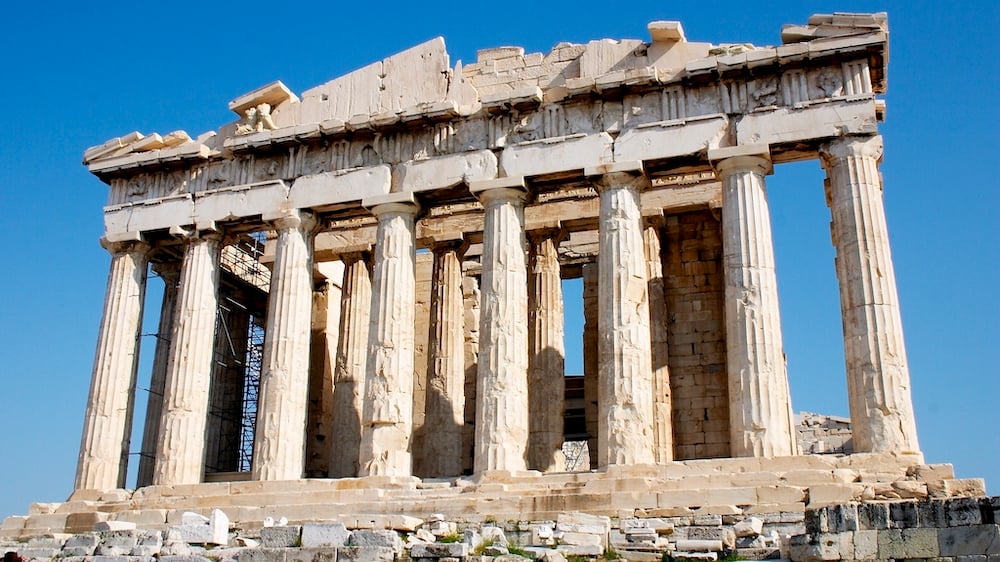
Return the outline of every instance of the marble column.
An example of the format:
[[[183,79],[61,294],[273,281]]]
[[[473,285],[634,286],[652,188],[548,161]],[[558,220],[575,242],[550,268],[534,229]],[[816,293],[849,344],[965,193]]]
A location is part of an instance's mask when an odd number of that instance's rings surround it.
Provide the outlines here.
[[[160,277],[164,283],[156,343],[147,402],[142,444],[137,477],[137,487],[151,485],[156,455],[156,443],[159,432],[159,425],[162,407],[167,368],[170,354],[171,336],[175,316],[180,268],[180,262],[172,261],[152,265],[153,269]]]
[[[305,427],[307,414],[313,278],[312,273],[313,231],[317,223],[311,213],[293,211],[273,221],[277,236],[275,259],[272,269],[257,415],[254,438],[252,476],[256,480],[294,480],[303,477],[305,460]]]
[[[415,218],[419,208],[412,193],[396,193],[364,200],[363,204],[377,217],[378,223],[375,249],[362,428],[359,476],[392,476],[404,477],[412,475],[412,454],[411,450],[413,397],[415,297]]]
[[[367,347],[372,296],[371,273],[368,253],[357,252],[340,256],[346,267],[342,289],[340,330],[334,379],[332,453],[329,471],[330,477],[356,477],[359,473],[363,396],[367,359]]]
[[[153,485],[195,484],[202,481],[208,406],[212,369],[214,363],[213,348],[218,304],[219,266],[222,237],[214,232],[189,239],[185,246],[180,278],[170,354],[166,377],[153,479]]]
[[[334,433],[334,392],[341,312],[342,288],[345,268],[342,261],[315,262],[314,269],[322,278],[314,289],[310,359],[309,408],[308,412],[305,473],[307,478],[323,478],[329,476],[333,452],[331,445]]]
[[[761,456],[766,457],[793,455],[797,450],[782,338],[773,247],[764,176],[772,170],[767,146],[750,145],[710,150],[709,155],[723,184],[722,220],[727,362],[729,386],[731,454],[735,457]]]
[[[131,429],[131,416],[139,353],[139,343],[146,283],[149,246],[141,242],[107,243],[102,242],[112,256],[85,418],[74,488],[105,490],[125,487],[126,470]]]
[[[600,194],[598,277],[600,330],[598,345],[599,361],[599,433],[598,466],[654,464],[653,399],[649,306],[645,253],[641,212],[640,191],[650,185],[639,163],[622,163],[586,171]]]
[[[565,366],[563,297],[558,249],[561,233],[559,229],[544,229],[530,233],[528,308],[528,340],[529,346],[528,367],[529,429],[528,467],[545,472],[565,470],[566,462],[562,449],[564,438]]]
[[[599,334],[598,295],[598,267],[595,262],[582,265],[584,326],[583,338],[585,422],[588,440],[589,469],[598,469],[599,432],[598,427],[599,407],[599,375],[598,362]]]
[[[465,404],[464,323],[464,305],[462,263],[463,244],[461,240],[439,243],[433,247],[434,258],[431,285],[429,349],[427,359],[428,384],[425,405],[425,427],[429,428],[425,437],[426,470],[430,477],[456,476],[462,474],[462,436]]]
[[[881,180],[878,170],[883,148],[881,136],[866,137],[844,137],[821,147],[822,163],[827,172],[827,201],[832,213],[832,233],[836,254],[835,264],[840,289],[852,430],[855,452],[919,452],[899,304],[884,208]]]
[[[470,188],[483,204],[485,212],[482,269],[480,321],[480,348],[477,383],[476,426],[474,473],[489,471],[522,471],[526,469],[525,455],[528,439],[528,415],[527,372],[528,368],[526,243],[524,227],[524,208],[526,197],[523,178],[506,178],[472,183]]]
[[[652,370],[653,406],[654,455],[657,463],[665,463],[673,461],[672,403],[669,377],[667,311],[660,236],[663,217],[657,216],[647,221],[643,232],[648,281]]]

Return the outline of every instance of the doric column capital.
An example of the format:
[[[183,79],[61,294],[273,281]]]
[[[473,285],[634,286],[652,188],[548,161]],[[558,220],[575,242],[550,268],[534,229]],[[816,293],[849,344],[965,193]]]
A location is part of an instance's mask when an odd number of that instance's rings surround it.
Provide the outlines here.
[[[607,189],[618,188],[625,188],[638,191],[646,190],[651,186],[651,182],[645,174],[642,162],[622,162],[617,163],[585,168],[584,173],[599,193]]]
[[[469,246],[468,241],[463,238],[457,238],[453,239],[433,239],[426,245],[435,256],[439,256],[445,253],[451,252],[455,252],[461,256],[465,253]]]
[[[110,241],[106,238],[102,237],[99,242],[104,249],[113,255],[136,252],[147,253],[151,250],[151,246],[147,243],[141,240]]]
[[[342,253],[337,256],[345,265],[345,267],[349,267],[355,263],[361,261],[361,262],[370,263],[371,257],[371,251],[353,251],[351,252],[346,252]]]
[[[155,273],[166,281],[176,282],[180,275],[181,263],[179,260],[169,260],[171,261],[157,262],[152,263],[152,269]]]
[[[270,221],[273,227],[278,231],[293,229],[300,229],[307,232],[314,230],[318,225],[315,215],[306,211],[291,209],[293,210],[286,210],[274,215],[264,217],[264,220]]]
[[[545,240],[552,240],[553,244],[558,247],[558,244],[568,237],[568,233],[565,229],[558,227],[544,227],[527,231],[526,234],[531,244],[536,245]]]
[[[708,157],[718,175],[723,176],[739,171],[753,172],[763,176],[771,174],[773,170],[768,144],[743,145],[713,149],[708,150]]]
[[[470,191],[482,204],[487,205],[498,202],[517,201],[523,203],[527,201],[528,193],[525,179],[522,175],[517,177],[500,178],[489,180],[468,182]]]
[[[883,138],[880,134],[872,136],[848,136],[838,138],[821,146],[819,152],[822,165],[826,168],[831,167],[836,161],[851,157],[866,157],[881,161],[883,154]]]
[[[415,216],[420,210],[420,206],[412,192],[397,192],[366,198],[362,200],[362,205],[378,218],[390,214]]]

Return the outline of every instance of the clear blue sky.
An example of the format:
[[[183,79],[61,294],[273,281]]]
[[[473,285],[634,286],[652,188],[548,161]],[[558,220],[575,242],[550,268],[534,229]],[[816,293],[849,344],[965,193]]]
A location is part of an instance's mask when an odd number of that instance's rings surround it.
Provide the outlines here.
[[[107,189],[80,164],[83,149],[131,131],[164,133],[183,128],[193,136],[233,120],[227,101],[279,78],[296,93],[435,36],[444,35],[452,60],[474,61],[476,49],[519,44],[528,52],[546,52],[559,41],[583,42],[601,38],[647,38],[646,23],[658,19],[682,20],[689,41],[779,43],[781,23],[804,23],[811,13],[837,11],[888,11],[891,32],[884,159],[885,197],[908,349],[919,435],[927,462],[953,462],[960,477],[986,477],[992,494],[1000,494],[1000,381],[998,197],[996,176],[999,78],[996,54],[1000,13],[997,2],[754,2],[586,1],[429,3],[355,2],[224,3],[179,1],[168,3],[67,3],[59,8],[38,2],[16,2],[6,6],[0,44],[4,134],[0,143],[0,206],[7,235],[0,284],[0,515],[26,512],[30,501],[64,501],[71,490],[109,259],[98,244]],[[769,181],[785,337],[794,409],[848,415],[838,299],[819,165],[810,163],[779,167]]]

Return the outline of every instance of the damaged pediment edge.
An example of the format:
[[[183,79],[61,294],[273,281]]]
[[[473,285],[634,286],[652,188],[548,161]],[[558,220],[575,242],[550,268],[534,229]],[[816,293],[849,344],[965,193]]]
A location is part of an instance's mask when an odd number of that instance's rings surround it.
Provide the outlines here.
[[[83,163],[94,173],[138,166],[155,161],[169,161],[193,158],[205,159],[218,153],[214,146],[217,135],[215,131],[206,131],[192,140],[187,131],[177,130],[162,136],[156,133],[146,135],[136,132],[120,137],[116,137],[100,145],[89,148],[84,152]]]

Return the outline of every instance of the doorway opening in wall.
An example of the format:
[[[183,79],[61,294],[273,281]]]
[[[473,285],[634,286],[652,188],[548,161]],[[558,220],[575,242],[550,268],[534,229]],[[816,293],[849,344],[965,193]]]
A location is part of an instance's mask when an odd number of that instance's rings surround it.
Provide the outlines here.
[[[564,440],[562,449],[566,462],[566,472],[589,471],[591,467],[590,454],[588,443],[589,438],[584,379],[584,309],[583,278],[578,276],[570,278],[563,278],[562,287],[564,306],[565,391],[564,404]]]
[[[771,218],[783,340],[792,404],[801,453],[844,452],[846,441],[844,427],[849,418],[839,288],[834,265],[835,254],[829,228],[831,216],[825,202],[824,175],[816,160],[777,165],[774,175],[767,178],[768,201]]]

